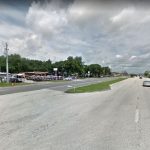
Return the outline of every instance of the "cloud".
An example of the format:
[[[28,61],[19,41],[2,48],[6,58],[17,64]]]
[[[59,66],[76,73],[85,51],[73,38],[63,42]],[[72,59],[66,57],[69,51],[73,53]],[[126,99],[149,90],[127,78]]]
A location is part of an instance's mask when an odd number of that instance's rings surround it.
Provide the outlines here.
[[[61,32],[66,25],[67,24],[67,20],[65,10],[61,9],[55,10],[52,5],[45,5],[41,6],[40,3],[36,3],[34,2],[29,9],[29,10],[26,17],[26,21],[29,27],[31,27],[34,31],[43,35],[44,36],[51,36],[51,34],[56,34]]]
[[[120,11],[120,12],[116,14],[111,17],[110,18],[111,23],[112,21],[112,26],[117,28],[116,29],[117,31],[117,29],[122,31],[127,30],[131,30],[129,29],[135,30],[132,28],[139,28],[143,27],[148,24],[150,23],[150,13],[149,9],[140,8],[138,7],[133,6],[131,7],[125,8]]]
[[[69,55],[78,56],[82,56],[86,64],[95,63],[99,63],[104,66],[111,66],[112,70],[118,71],[122,71],[123,68],[130,72],[147,70],[147,64],[150,64],[150,43],[149,45],[150,37],[150,32],[149,28],[150,24],[150,14],[149,7],[142,5],[136,5],[130,2],[123,3],[114,3],[101,1],[99,2],[84,1],[76,0],[68,2],[59,1],[51,0],[53,1],[37,2],[33,2],[29,7],[26,12],[16,15],[16,14],[21,11],[11,8],[11,11],[6,11],[9,7],[5,6],[5,10],[0,10],[1,14],[6,16],[0,15],[1,20],[0,23],[0,40],[9,42],[10,53],[18,53],[25,57],[45,60],[50,58],[54,61],[66,59]]]
[[[117,53],[116,58],[122,58],[123,56],[118,54]]]
[[[112,17],[111,20],[113,23],[117,23],[122,21],[129,20],[133,17],[135,13],[135,9],[133,8],[127,8],[123,9],[120,13],[115,16]]]
[[[136,56],[132,56],[128,59],[131,61],[136,59],[138,57]]]
[[[24,21],[25,12],[23,11],[18,10],[20,9],[15,9],[12,7],[8,5],[0,4],[0,15],[1,13],[0,18],[2,20],[4,20],[11,23],[16,23],[14,24],[18,25],[22,24],[23,26],[25,19]]]
[[[88,2],[86,3],[78,1],[74,1],[74,2],[66,7],[56,7],[55,3],[50,3],[47,5],[42,5],[42,6],[38,3],[33,3],[30,8],[27,15],[26,19],[28,26],[31,26],[32,30],[37,34],[44,37],[46,42],[50,39],[50,44],[51,46],[49,51],[53,54],[59,55],[65,53],[67,54],[61,58],[66,57],[69,55],[80,55],[84,57],[86,63],[102,63],[101,60],[105,60],[103,65],[111,65],[113,69],[119,70],[121,65],[128,66],[134,65],[136,58],[133,56],[137,55],[141,55],[142,50],[137,48],[142,47],[144,39],[144,46],[150,40],[148,37],[148,33],[145,33],[145,24],[149,24],[149,10],[138,9],[133,6],[124,8],[122,7],[113,9],[114,6],[108,10],[107,7],[100,6],[100,3],[94,3]],[[141,35],[145,36],[141,41]],[[114,55],[119,60],[115,60]],[[139,32],[138,34],[137,29]],[[125,54],[128,53],[128,55]],[[55,58],[55,56],[52,57]]]

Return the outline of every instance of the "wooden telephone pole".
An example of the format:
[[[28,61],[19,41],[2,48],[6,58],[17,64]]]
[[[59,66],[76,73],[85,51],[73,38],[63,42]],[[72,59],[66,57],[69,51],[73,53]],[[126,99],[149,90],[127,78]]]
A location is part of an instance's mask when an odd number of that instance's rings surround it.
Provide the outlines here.
[[[8,52],[9,48],[8,50],[8,44],[6,43],[5,47],[6,61],[6,75],[7,83],[9,83],[9,72],[8,59]]]

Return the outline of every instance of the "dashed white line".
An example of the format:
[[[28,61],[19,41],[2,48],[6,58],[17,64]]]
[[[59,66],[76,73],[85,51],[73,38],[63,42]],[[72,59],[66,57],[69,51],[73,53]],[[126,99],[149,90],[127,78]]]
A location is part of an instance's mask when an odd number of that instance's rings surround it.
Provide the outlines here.
[[[74,87],[70,85],[66,86],[70,88],[70,87]]]
[[[136,109],[135,114],[135,123],[138,123],[139,121],[139,109]]]

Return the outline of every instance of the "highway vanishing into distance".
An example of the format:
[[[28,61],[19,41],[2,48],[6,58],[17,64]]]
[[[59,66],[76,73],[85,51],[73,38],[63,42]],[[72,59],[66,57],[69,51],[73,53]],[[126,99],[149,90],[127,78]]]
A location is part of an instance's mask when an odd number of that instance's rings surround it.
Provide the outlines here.
[[[36,89],[34,86],[30,86],[35,90],[18,89],[17,93],[6,88],[7,93],[1,89],[0,94],[0,150],[148,150],[150,146],[150,87],[142,87],[143,79],[135,78],[130,78],[117,83],[112,86],[111,90],[99,92],[79,94],[68,94],[63,92],[68,85],[73,85],[73,82],[56,83],[59,84],[55,86],[53,82],[51,86],[48,84],[40,85],[40,89]],[[96,82],[97,79],[90,80],[92,81],[87,80],[75,83],[77,84],[81,83],[86,84],[85,82]],[[29,88],[29,85],[24,87]],[[13,94],[6,94],[11,93]]]

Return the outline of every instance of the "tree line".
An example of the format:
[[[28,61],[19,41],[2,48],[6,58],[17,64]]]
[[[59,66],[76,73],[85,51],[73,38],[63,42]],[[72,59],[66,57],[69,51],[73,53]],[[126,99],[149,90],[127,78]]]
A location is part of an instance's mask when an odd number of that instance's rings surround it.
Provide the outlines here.
[[[144,76],[150,78],[150,71],[145,71]]]
[[[67,76],[71,75],[86,76],[97,77],[105,75],[110,75],[111,73],[111,71],[109,67],[102,67],[101,65],[97,64],[95,64],[85,65],[82,59],[82,57],[75,57],[69,56],[66,60],[62,61],[58,61],[53,63],[52,62],[49,58],[47,61],[36,60],[24,58],[17,54],[12,54],[8,56],[9,60],[9,72],[12,73],[28,72],[37,71],[49,72],[49,74],[54,74],[53,68],[58,68],[58,75],[62,75]],[[6,70],[6,60],[5,56],[0,56],[0,72],[5,72]]]

